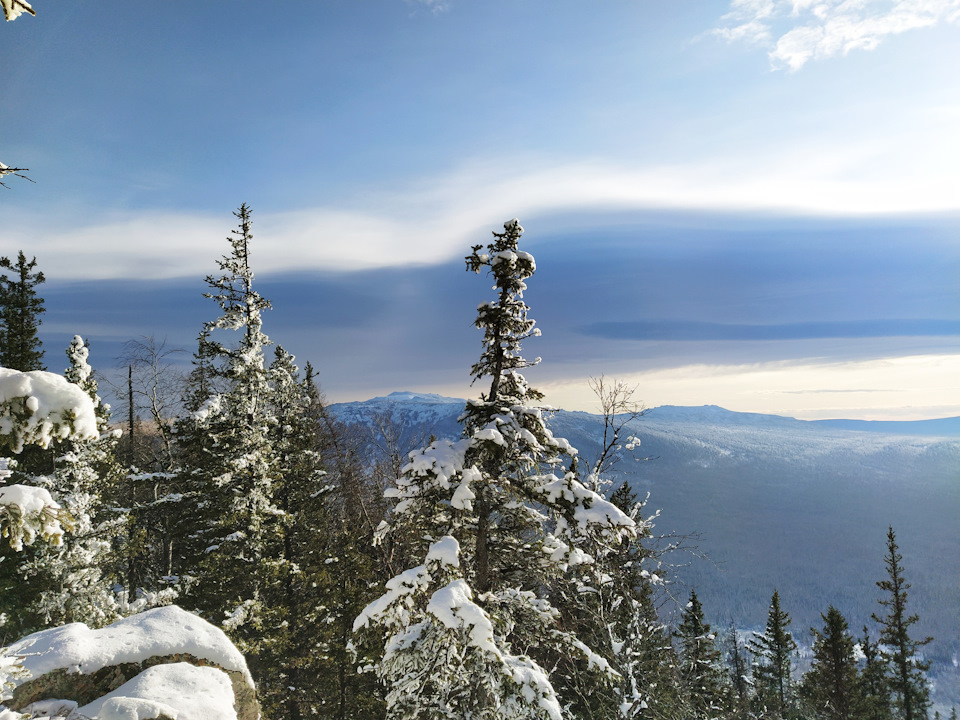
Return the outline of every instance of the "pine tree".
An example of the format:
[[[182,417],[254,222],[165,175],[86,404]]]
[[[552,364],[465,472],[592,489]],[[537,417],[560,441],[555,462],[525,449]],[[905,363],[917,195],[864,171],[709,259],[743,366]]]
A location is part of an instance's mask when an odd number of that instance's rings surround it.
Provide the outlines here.
[[[800,690],[801,696],[809,713],[818,720],[851,720],[862,717],[863,707],[863,694],[855,657],[853,638],[849,635],[847,622],[841,613],[831,605],[826,615],[821,615],[824,622],[823,630],[810,629],[814,636],[813,661],[810,669],[804,676]]]
[[[679,675],[684,697],[689,708],[687,718],[721,718],[730,705],[730,690],[722,665],[722,657],[709,624],[705,623],[702,605],[693,589],[689,601],[683,612],[680,624],[674,634],[679,642]]]
[[[894,706],[898,717],[908,720],[926,718],[929,705],[929,689],[925,674],[930,664],[921,660],[917,652],[934,638],[914,640],[910,637],[909,628],[919,620],[916,614],[908,614],[906,606],[907,592],[911,585],[904,580],[902,558],[897,545],[894,530],[890,526],[887,536],[887,552],[885,563],[888,575],[887,579],[877,582],[877,586],[888,595],[877,602],[886,609],[886,616],[872,615],[873,620],[881,625],[880,637],[881,653],[888,666],[889,685],[894,697]]]
[[[755,695],[754,700],[758,714],[765,718],[788,718],[793,708],[794,698],[791,674],[794,655],[797,645],[788,629],[790,621],[789,614],[781,610],[779,593],[775,590],[772,598],[765,630],[748,641],[748,648],[754,656],[753,677]]]
[[[44,354],[38,333],[41,322],[40,315],[45,311],[43,299],[37,295],[36,287],[46,281],[43,272],[32,272],[37,265],[35,256],[29,263],[21,250],[15,264],[6,257],[0,258],[0,268],[9,272],[12,278],[5,273],[0,280],[0,366],[21,371],[44,370],[42,359]]]
[[[520,371],[534,364],[520,355],[522,341],[539,333],[521,296],[535,268],[533,256],[516,249],[522,230],[516,220],[508,222],[483,253],[479,244],[467,258],[467,268],[478,273],[487,268],[494,277],[497,300],[479,305],[476,326],[484,331],[483,352],[470,372],[475,380],[489,378],[490,390],[465,408],[461,441],[437,441],[411,456],[391,494],[398,502],[383,530],[407,539],[423,562],[388,581],[385,594],[366,607],[355,622],[355,630],[370,628],[366,636],[373,643],[386,638],[376,670],[387,687],[388,718],[549,718],[559,720],[563,715],[556,688],[543,661],[564,653],[582,656],[600,672],[609,672],[608,663],[570,633],[556,626],[558,614],[546,597],[546,590],[569,566],[591,560],[578,546],[588,538],[598,536],[615,545],[622,535],[634,533],[634,524],[624,513],[579,482],[571,460],[575,450],[549,431],[537,403],[543,395],[528,386]]]
[[[280,523],[280,543],[277,554],[265,564],[269,579],[262,592],[264,639],[258,660],[259,692],[264,713],[270,717],[299,718],[309,716],[362,719],[383,716],[372,674],[358,674],[349,651],[353,618],[372,597],[370,583],[375,574],[370,561],[373,529],[354,506],[362,479],[362,470],[338,436],[339,430],[331,424],[309,366],[303,380],[290,354],[277,346],[269,371],[274,419],[269,436],[277,460],[272,492]]]

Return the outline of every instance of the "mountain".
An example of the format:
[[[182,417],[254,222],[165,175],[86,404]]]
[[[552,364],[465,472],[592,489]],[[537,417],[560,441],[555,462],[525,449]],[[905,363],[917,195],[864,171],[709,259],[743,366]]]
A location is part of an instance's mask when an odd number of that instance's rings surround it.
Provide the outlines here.
[[[793,619],[792,629],[801,641],[831,603],[845,615],[855,635],[879,611],[877,581],[885,578],[883,559],[887,527],[894,526],[910,584],[909,608],[920,616],[916,636],[933,635],[936,641],[925,649],[941,675],[938,690],[955,703],[960,699],[960,672],[955,665],[960,651],[960,451],[955,420],[881,423],[836,420],[812,422],[777,416],[732,412],[716,406],[690,407],[663,406],[649,410],[628,427],[641,441],[641,460],[623,459],[610,475],[614,487],[626,481],[643,496],[649,491],[648,509],[661,511],[654,533],[688,536],[697,553],[675,552],[667,556],[678,584],[695,585],[708,619],[720,630],[733,622],[739,628],[761,628],[773,590],[779,590],[783,606]],[[332,412],[346,422],[371,425],[375,418],[392,420],[401,448],[414,449],[430,436],[457,437],[464,401],[433,395],[395,393],[365,402],[333,405]],[[588,462],[600,451],[603,417],[582,412],[556,411],[549,421],[555,435],[566,437]],[[672,589],[678,600],[690,594],[686,587]],[[669,614],[673,607],[668,600],[663,610]]]

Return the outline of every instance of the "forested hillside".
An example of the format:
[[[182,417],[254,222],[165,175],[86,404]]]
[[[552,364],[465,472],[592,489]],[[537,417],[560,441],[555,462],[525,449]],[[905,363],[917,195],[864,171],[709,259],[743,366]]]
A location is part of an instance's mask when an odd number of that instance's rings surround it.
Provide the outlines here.
[[[649,507],[663,510],[656,522],[656,533],[686,535],[697,553],[673,553],[675,592],[682,599],[687,587],[695,587],[708,619],[722,627],[758,628],[764,620],[770,593],[776,587],[793,616],[799,639],[811,644],[808,628],[817,626],[825,598],[843,612],[855,629],[865,624],[876,609],[875,583],[884,571],[879,552],[887,526],[896,526],[914,587],[910,598],[920,616],[919,632],[936,638],[924,651],[944,679],[942,690],[957,686],[954,660],[960,652],[960,553],[956,529],[960,507],[960,438],[921,435],[926,423],[892,423],[895,433],[873,426],[870,431],[845,430],[826,423],[728,411],[717,407],[663,407],[651,408],[625,426],[641,440],[639,459],[620,463],[610,472],[616,483],[625,479],[641,497],[650,492]],[[398,391],[387,397],[331,406],[331,412],[343,421],[371,426],[371,418],[389,418],[401,445],[415,445],[419,437],[455,437],[463,400]],[[549,425],[590,459],[601,451],[603,416],[560,410],[550,414]],[[668,604],[664,610],[675,615],[679,609]]]

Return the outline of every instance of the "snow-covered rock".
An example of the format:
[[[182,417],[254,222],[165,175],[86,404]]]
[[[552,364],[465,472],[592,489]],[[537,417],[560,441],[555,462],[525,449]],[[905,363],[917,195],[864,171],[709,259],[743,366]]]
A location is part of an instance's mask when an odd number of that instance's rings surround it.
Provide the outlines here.
[[[77,702],[76,716],[104,720],[146,720],[151,717],[178,720],[255,720],[259,715],[253,681],[243,657],[220,629],[175,606],[166,606],[125,618],[101,629],[91,629],[79,622],[32,634],[12,645],[7,653],[20,657],[29,676],[17,679],[9,706],[16,710],[47,700]]]

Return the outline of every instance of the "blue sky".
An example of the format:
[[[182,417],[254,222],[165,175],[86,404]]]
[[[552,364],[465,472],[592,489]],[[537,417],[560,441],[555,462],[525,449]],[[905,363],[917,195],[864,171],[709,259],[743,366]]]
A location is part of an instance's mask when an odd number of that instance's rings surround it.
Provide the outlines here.
[[[509,218],[520,217],[539,268],[526,297],[545,334],[527,352],[545,360],[531,375],[556,406],[591,409],[587,378],[602,374],[627,379],[648,404],[706,404],[807,417],[915,418],[960,415],[960,77],[960,0],[746,0],[688,3],[563,0],[365,0],[287,0],[275,3],[209,0],[172,13],[169,4],[35,0],[36,12],[0,26],[0,161],[29,169],[35,185],[12,177],[0,194],[0,253],[34,253],[47,276],[44,336],[52,369],[72,333],[90,336],[94,359],[109,367],[122,341],[148,333],[191,349],[200,325],[215,309],[200,297],[242,201],[254,208],[254,262],[262,291],[275,302],[265,328],[274,339],[317,368],[330,400],[360,399],[399,388],[470,394],[467,373],[480,344],[472,323],[475,305],[489,296],[489,282],[464,274],[461,257]]]

